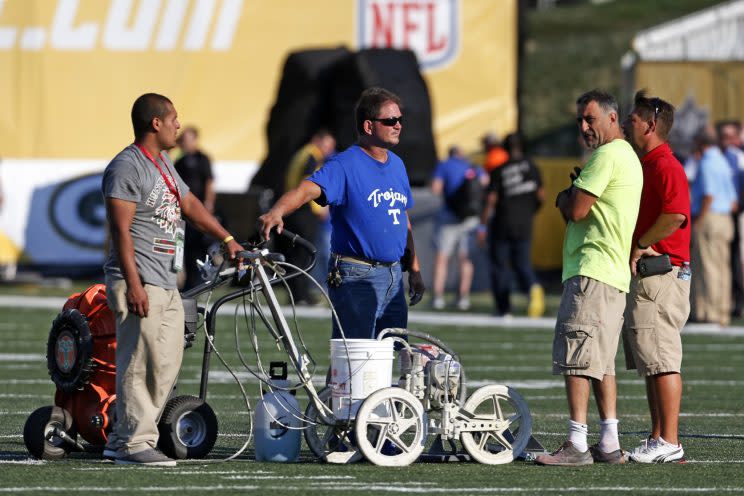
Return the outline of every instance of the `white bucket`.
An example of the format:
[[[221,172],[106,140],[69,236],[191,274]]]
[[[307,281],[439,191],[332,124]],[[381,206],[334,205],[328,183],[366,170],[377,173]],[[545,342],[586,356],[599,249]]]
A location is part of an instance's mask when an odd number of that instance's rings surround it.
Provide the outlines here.
[[[336,419],[354,419],[362,401],[372,393],[380,389],[392,386],[392,371],[394,358],[393,347],[394,339],[377,340],[371,339],[331,339],[331,368],[332,408]]]

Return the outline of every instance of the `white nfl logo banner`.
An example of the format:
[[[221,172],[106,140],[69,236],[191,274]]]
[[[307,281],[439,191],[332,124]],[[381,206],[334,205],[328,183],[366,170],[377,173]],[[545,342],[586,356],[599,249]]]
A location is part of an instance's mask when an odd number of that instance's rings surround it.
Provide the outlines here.
[[[422,69],[440,68],[452,62],[457,55],[460,35],[459,10],[460,0],[358,0],[357,17],[357,43],[359,48],[385,48],[410,49],[414,51]]]

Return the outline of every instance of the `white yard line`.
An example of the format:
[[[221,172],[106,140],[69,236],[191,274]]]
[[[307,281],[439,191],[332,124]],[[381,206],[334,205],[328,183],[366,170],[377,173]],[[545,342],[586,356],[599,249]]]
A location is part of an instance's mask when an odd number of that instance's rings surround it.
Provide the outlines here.
[[[43,465],[47,463],[42,460],[38,460],[30,458],[22,460],[0,460],[0,465]]]
[[[455,494],[486,494],[519,493],[531,494],[536,493],[559,494],[570,494],[576,492],[588,493],[609,492],[632,492],[637,493],[654,492],[672,492],[685,494],[692,493],[718,493],[723,492],[744,493],[744,488],[736,487],[727,488],[717,487],[704,488],[696,487],[683,487],[671,488],[666,486],[660,487],[628,487],[606,486],[557,487],[553,486],[545,487],[481,487],[459,488],[429,487],[398,487],[380,484],[347,488],[341,486],[333,487],[326,485],[320,486],[324,489],[339,491],[351,490],[356,491],[373,491],[397,493],[432,493]],[[318,487],[314,483],[312,487]]]
[[[44,379],[5,379],[2,381],[3,385],[20,385],[41,384],[51,384],[51,380],[48,378]]]
[[[49,398],[49,395],[33,394],[12,394],[0,393],[0,398],[7,398],[14,399],[25,398],[32,399]]]
[[[693,487],[683,487],[671,488],[667,486],[659,487],[629,487],[605,486],[591,487],[584,486],[578,487],[482,487],[460,488],[426,487],[408,487],[404,488],[380,484],[374,484],[365,486],[346,488],[341,486],[335,487],[330,487],[326,485],[320,486],[324,489],[338,491],[373,491],[397,493],[432,493],[455,494],[490,494],[519,493],[532,494],[536,493],[557,494],[569,494],[577,492],[586,493],[617,492],[641,493],[670,492],[686,494],[693,493],[744,493],[744,488],[736,487],[711,487],[707,488]],[[286,487],[287,490],[298,490],[302,488]],[[318,487],[314,483],[312,487]]]
[[[176,469],[171,469],[161,472],[165,475],[192,475],[203,476],[208,474],[211,475],[222,475],[245,474],[247,469],[252,474],[270,475],[275,473],[274,471],[256,470],[251,467],[244,470],[218,470],[214,471],[196,470],[182,470],[183,466]],[[102,467],[71,467],[72,470],[77,471],[100,471]],[[138,467],[139,469],[146,470],[159,470],[159,467]],[[113,468],[120,469],[121,467],[106,462],[106,466]]]
[[[353,476],[345,476],[341,475],[337,476],[330,475],[326,476],[322,475],[316,476],[305,476],[301,475],[295,476],[270,475],[241,474],[243,475],[237,475],[223,476],[222,479],[231,480],[331,480],[329,481],[338,480],[353,480],[357,478]]]
[[[490,380],[468,380],[468,386],[475,388],[491,384],[502,384],[510,386],[516,389],[564,389],[564,383],[559,380],[548,380],[536,379],[534,380],[504,381]],[[685,386],[729,386],[733,387],[744,386],[744,380],[685,380]],[[225,384],[234,382],[232,375],[225,371],[210,371],[209,378],[210,383]],[[5,379],[3,385],[19,385],[48,384],[50,379]],[[241,381],[247,383],[258,383],[257,379],[247,372],[235,373]],[[617,383],[623,385],[643,385],[644,381],[640,379],[618,379]],[[179,383],[187,385],[200,384],[200,378],[196,377],[192,379],[179,379]],[[313,382],[318,385],[325,384],[321,378]]]
[[[69,492],[74,491],[80,493],[92,492],[92,493],[115,492],[133,493],[136,492],[185,492],[189,491],[200,492],[210,492],[230,490],[240,490],[251,491],[263,489],[258,486],[252,485],[245,485],[225,486],[221,485],[211,486],[201,486],[195,485],[193,486],[138,486],[118,487],[114,486],[98,487],[75,487],[43,486],[25,487],[21,486],[17,487],[0,488],[0,493],[8,493],[12,494],[19,493],[40,492],[44,493],[49,492],[53,493],[58,492]],[[160,468],[165,473],[167,469]]]
[[[411,310],[409,314],[409,323],[459,327],[491,327],[500,328],[504,327],[535,330],[552,330],[555,326],[555,318],[549,317],[533,319],[525,317],[513,317],[509,318],[495,317],[482,314],[452,313]],[[47,297],[8,295],[0,295],[0,307],[7,307],[41,309],[61,309],[66,301],[64,297]],[[684,334],[695,334],[729,336],[744,336],[744,327],[740,326],[723,327],[713,324],[688,324],[684,329]],[[330,319],[330,310],[323,308],[300,307],[296,309],[297,316],[303,318]],[[219,315],[233,315],[237,304],[226,304],[220,308]],[[291,308],[285,308],[285,315],[291,315]],[[0,331],[6,328],[0,326]]]
[[[397,482],[393,484],[345,483],[311,483],[299,486],[278,485],[274,486],[234,485],[189,486],[185,485],[173,486],[110,486],[102,487],[94,486],[74,488],[77,493],[130,492],[180,492],[193,491],[208,492],[237,491],[260,491],[265,494],[270,491],[285,492],[306,492],[308,487],[330,491],[359,492],[419,493],[458,494],[494,494],[517,493],[533,494],[537,493],[554,494],[619,492],[636,493],[654,493],[658,492],[687,494],[722,493],[744,493],[744,487],[679,487],[657,486],[574,486],[558,487],[554,486],[542,487],[469,487],[454,488],[435,487],[427,483],[416,485]],[[69,492],[71,488],[55,486],[18,486],[12,487],[0,488],[0,493],[41,493]],[[168,469],[159,469],[166,473]]]
[[[714,439],[733,439],[735,440],[744,439],[744,434],[727,434],[710,433],[706,434],[679,434],[679,438],[698,438],[705,439],[709,438]],[[566,432],[533,431],[531,435],[538,436],[565,436]],[[620,432],[619,436],[624,436],[641,438],[646,433],[636,432]]]
[[[45,363],[32,363],[34,364],[26,363],[0,363],[0,369],[7,370],[38,370],[40,371],[45,370]]]
[[[46,362],[46,356],[42,354],[20,353],[0,353],[0,362],[15,362],[38,361],[42,360]]]

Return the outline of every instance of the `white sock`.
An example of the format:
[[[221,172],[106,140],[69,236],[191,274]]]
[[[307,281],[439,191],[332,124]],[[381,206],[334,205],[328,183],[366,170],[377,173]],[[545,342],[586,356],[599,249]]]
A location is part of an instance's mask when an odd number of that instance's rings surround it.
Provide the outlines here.
[[[588,434],[588,425],[573,421],[574,420],[569,420],[569,428],[568,439],[578,451],[584,452],[588,450],[587,438]]]
[[[606,453],[609,453],[620,449],[618,434],[618,419],[608,419],[600,421],[600,437],[599,446],[600,450]]]

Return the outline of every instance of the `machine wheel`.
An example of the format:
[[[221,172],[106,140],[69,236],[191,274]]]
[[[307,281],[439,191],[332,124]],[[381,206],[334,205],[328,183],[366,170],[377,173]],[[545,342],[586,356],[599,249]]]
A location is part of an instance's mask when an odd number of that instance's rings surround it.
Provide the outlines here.
[[[513,388],[501,385],[488,385],[477,389],[467,400],[462,407],[471,424],[481,421],[497,424],[495,428],[491,430],[465,432],[461,433],[461,442],[472,458],[481,463],[488,464],[502,464],[511,462],[521,454],[529,441],[531,434],[531,416],[526,402]]]
[[[158,426],[160,435],[158,444],[163,453],[174,459],[197,458],[204,458],[212,449],[216,441],[218,432],[218,424],[216,416],[213,410],[206,402],[195,396],[185,395],[171,398],[166,404]]]
[[[50,376],[58,389],[66,393],[71,393],[82,388],[89,378],[93,369],[93,360],[92,356],[93,346],[92,338],[87,319],[82,313],[75,309],[68,309],[60,313],[54,321],[49,334],[47,349],[47,364]]]
[[[413,394],[401,388],[391,387],[376,391],[363,401],[356,417],[355,429],[357,444],[363,455],[373,464],[383,466],[406,466],[416,461],[425,448],[427,433],[427,423],[423,405]]]
[[[349,438],[353,424],[343,425],[328,425],[323,423],[315,404],[311,401],[305,411],[307,426],[304,430],[304,437],[309,448],[320,460],[334,464],[344,464],[357,462],[362,459],[362,454]],[[331,407],[332,388],[326,387],[318,393],[320,400]]]
[[[26,447],[31,455],[38,459],[51,460],[57,460],[66,457],[68,453],[74,449],[73,445],[65,441],[60,437],[54,434],[55,429],[61,430],[72,439],[77,439],[77,434],[73,427],[73,419],[68,411],[58,406],[44,406],[31,413],[24,426],[23,436]]]

